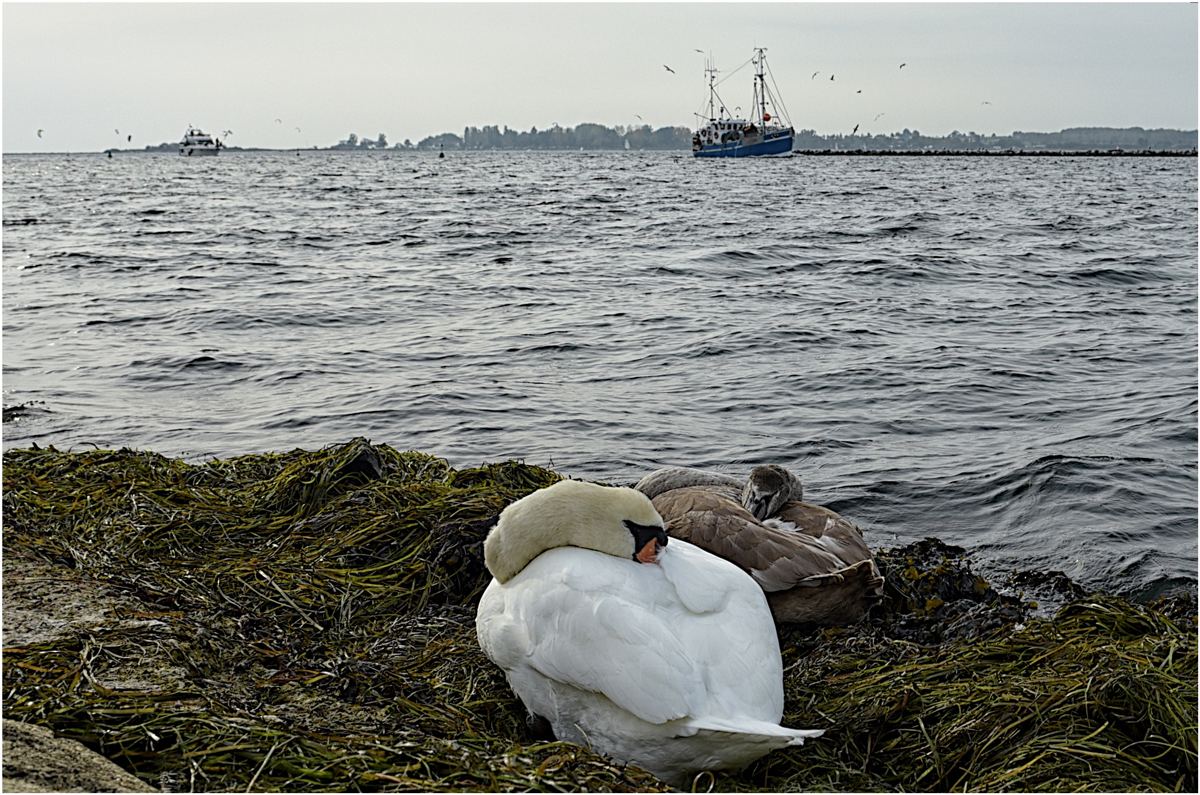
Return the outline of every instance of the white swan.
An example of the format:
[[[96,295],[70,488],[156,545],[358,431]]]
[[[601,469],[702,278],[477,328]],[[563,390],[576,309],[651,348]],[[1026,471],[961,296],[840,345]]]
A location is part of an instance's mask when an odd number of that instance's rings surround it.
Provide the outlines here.
[[[667,539],[661,519],[646,496],[628,488],[611,488],[575,481],[562,481],[509,505],[485,541],[485,561],[495,578],[482,595],[477,614],[477,636],[486,655],[501,668],[532,717],[546,718],[557,738],[590,747],[622,763],[633,763],[678,786],[696,771],[741,767],[777,748],[798,744],[823,732],[780,727],[783,708],[782,663],[774,624],[761,588],[739,568],[688,543]]]

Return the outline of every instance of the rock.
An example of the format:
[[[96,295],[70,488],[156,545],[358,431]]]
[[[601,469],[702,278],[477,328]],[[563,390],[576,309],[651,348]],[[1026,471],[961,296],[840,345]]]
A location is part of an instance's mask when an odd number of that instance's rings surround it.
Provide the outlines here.
[[[111,761],[75,741],[57,737],[45,727],[3,719],[3,791],[8,792],[154,792],[158,791]]]

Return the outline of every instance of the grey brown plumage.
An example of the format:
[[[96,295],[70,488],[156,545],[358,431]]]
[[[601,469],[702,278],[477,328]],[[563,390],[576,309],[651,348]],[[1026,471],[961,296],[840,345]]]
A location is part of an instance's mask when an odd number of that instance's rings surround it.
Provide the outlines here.
[[[669,467],[656,470],[643,478],[633,487],[651,499],[664,492],[687,486],[712,486],[740,490],[744,484],[741,479],[725,474],[687,467]]]
[[[757,520],[762,521],[772,516],[790,500],[803,500],[803,489],[801,481],[796,476],[783,466],[771,464],[758,466],[753,469],[742,490],[741,503]]]
[[[882,596],[883,580],[857,527],[827,508],[802,501],[803,491],[798,477],[780,465],[757,466],[740,489],[734,477],[681,467],[660,470],[644,478],[637,487],[652,497],[655,508],[664,519],[667,535],[686,540],[741,567],[763,588],[776,621],[844,625],[860,621],[868,608]]]
[[[858,528],[830,509],[810,503],[793,501],[788,503],[767,522],[782,529],[802,533],[820,541],[824,547],[848,565],[872,558]]]
[[[809,536],[769,527],[759,522],[739,504],[735,493],[704,487],[686,487],[661,494],[654,499],[654,505],[664,519],[667,534],[690,542],[735,563],[746,571],[769,593],[797,586],[810,577],[819,577],[845,567],[840,560]]]
[[[836,551],[826,548],[824,538],[760,522],[740,504],[737,491],[721,487],[691,486],[664,492],[653,499],[654,506],[665,521],[666,534],[687,541],[732,562],[747,572],[763,588],[776,622],[808,622],[839,625],[857,622],[881,592],[882,583],[867,552],[866,557],[847,563]],[[815,528],[824,526],[826,516],[818,506],[810,506],[821,521],[809,523]],[[794,508],[789,515],[802,520],[804,511]]]

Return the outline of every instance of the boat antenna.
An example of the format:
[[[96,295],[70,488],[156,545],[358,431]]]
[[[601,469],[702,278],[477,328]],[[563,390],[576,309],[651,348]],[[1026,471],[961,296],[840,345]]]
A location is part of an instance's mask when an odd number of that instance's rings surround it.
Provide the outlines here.
[[[720,113],[725,113],[725,104],[723,100],[716,91],[715,87],[720,83],[716,78],[720,71],[715,67],[715,60],[708,56],[705,62],[705,72],[709,80],[709,95],[707,105],[707,118],[711,121],[715,121],[717,117],[716,113],[719,108]],[[703,116],[697,112],[696,116]]]

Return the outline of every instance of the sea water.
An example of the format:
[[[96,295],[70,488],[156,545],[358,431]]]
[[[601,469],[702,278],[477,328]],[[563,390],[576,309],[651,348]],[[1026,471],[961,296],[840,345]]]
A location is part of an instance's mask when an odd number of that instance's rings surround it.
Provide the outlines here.
[[[829,506],[860,526],[876,550],[931,536],[968,547],[985,570],[1061,570],[1084,585],[1146,598],[1197,583],[1197,160],[1193,158],[1047,157],[795,157],[699,161],[684,153],[447,153],[376,152],[226,153],[217,158],[139,155],[6,156],[3,161],[3,447],[139,448],[195,460],[342,443],[354,437],[443,456],[459,468],[516,457],[576,477],[628,485],[660,465],[686,465],[742,475],[758,463],[784,463],[803,479],[807,499]]]

